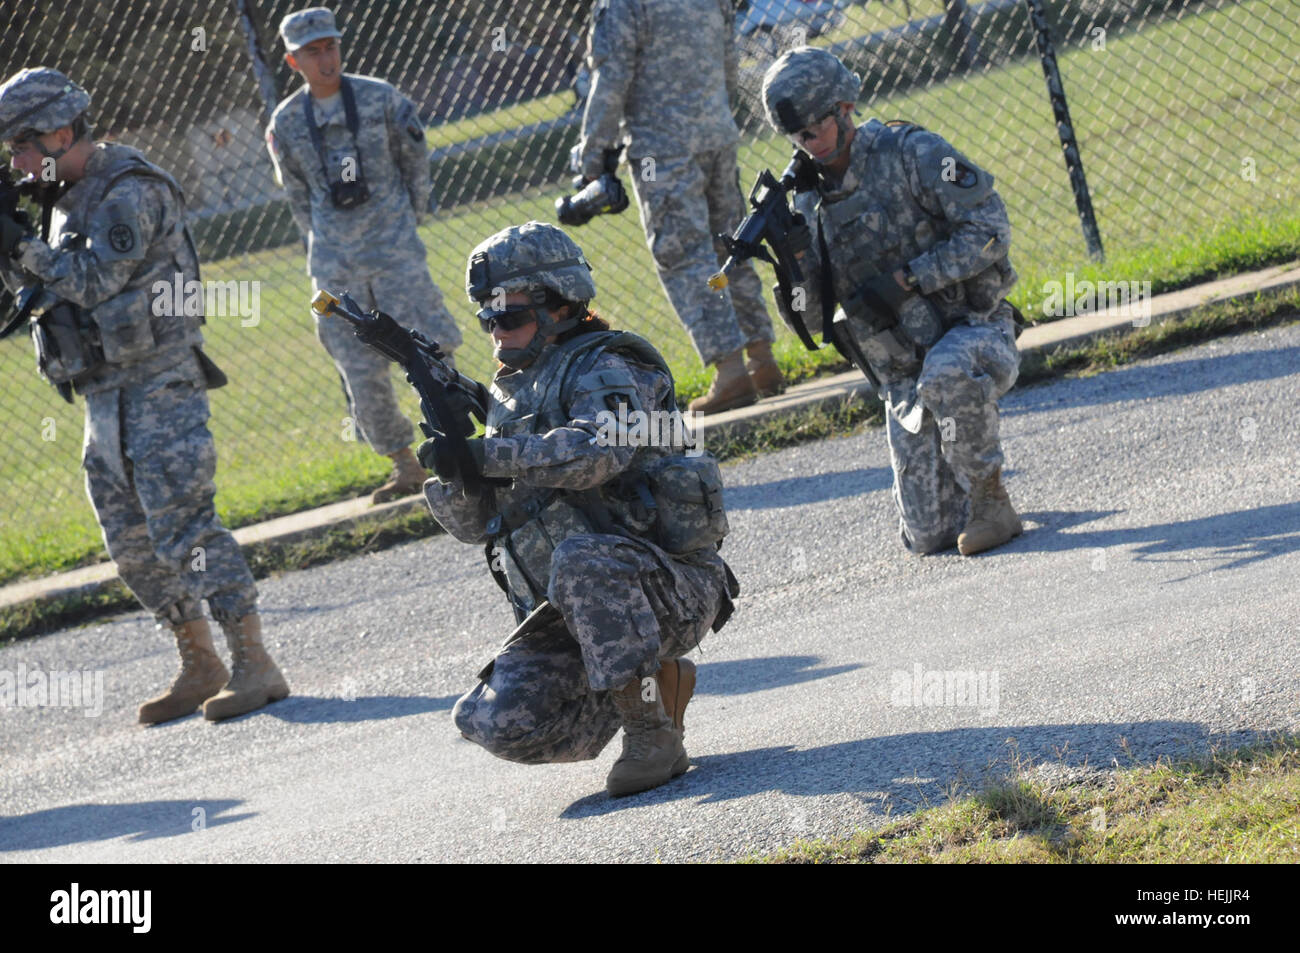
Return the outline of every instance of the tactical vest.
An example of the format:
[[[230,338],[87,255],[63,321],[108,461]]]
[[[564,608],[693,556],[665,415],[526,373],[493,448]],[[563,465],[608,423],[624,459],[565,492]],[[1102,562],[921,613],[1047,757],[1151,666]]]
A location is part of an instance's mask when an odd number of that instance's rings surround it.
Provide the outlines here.
[[[820,232],[816,239],[831,265],[834,299],[842,304],[853,301],[859,287],[869,278],[913,259],[950,237],[952,226],[946,218],[930,214],[910,193],[905,144],[909,136],[924,129],[904,121],[885,125],[873,119],[856,134],[875,133],[869,149],[853,152],[850,170],[859,185],[849,196],[828,202],[815,192],[799,196]],[[922,295],[939,321],[938,335],[965,319],[990,314],[1017,279],[1014,270],[1005,256],[971,278]],[[896,347],[883,337],[863,346],[868,355],[888,376],[903,375],[919,366],[919,356],[911,345],[937,335],[921,327],[930,312],[917,309],[918,330]],[[906,312],[900,317],[906,325],[909,316]]]
[[[184,220],[183,192],[171,176],[129,147],[110,143],[110,161],[96,170],[92,178],[81,182],[87,197],[66,211],[49,236],[51,246],[71,251],[86,245],[91,217],[105,202],[113,186],[128,176],[137,175],[163,182],[173,192],[182,218],[179,224],[150,245],[119,293],[90,309],[83,309],[85,320],[81,321],[88,339],[88,350],[104,362],[73,379],[79,388],[92,383],[110,383],[126,368],[148,372],[163,369],[189,357],[190,349],[202,343],[203,315],[154,315],[155,283],[163,280],[170,290],[180,273],[186,281],[199,279],[199,258]]]
[[[715,459],[707,453],[689,457],[673,446],[638,446],[629,467],[606,485],[582,491],[532,487],[505,495],[508,502],[488,521],[489,551],[494,570],[503,570],[509,590],[529,612],[546,597],[553,551],[564,539],[577,534],[610,533],[648,540],[678,556],[718,543],[727,531],[720,476]],[[661,370],[670,381],[669,412],[677,410],[671,389],[672,375],[662,357],[646,340],[628,332],[605,331],[580,335],[546,349],[534,373],[520,375],[519,386],[510,392],[499,382],[493,382],[493,401],[486,424],[486,437],[509,437],[545,433],[568,424],[572,396],[578,383],[591,373],[604,350]],[[626,394],[626,380],[595,380],[594,393],[608,382],[611,393]]]

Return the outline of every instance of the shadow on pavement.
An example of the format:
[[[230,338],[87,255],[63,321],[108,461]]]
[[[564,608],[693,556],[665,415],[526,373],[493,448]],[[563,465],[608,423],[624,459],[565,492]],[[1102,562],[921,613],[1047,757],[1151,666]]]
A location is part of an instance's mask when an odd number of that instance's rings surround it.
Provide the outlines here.
[[[725,487],[724,504],[728,510],[783,508],[854,496],[891,488],[893,479],[892,471],[884,466],[826,473],[815,473],[752,485],[734,485]]]
[[[1131,547],[1135,561],[1144,562],[1194,561],[1189,556],[1181,560],[1173,555],[1194,550],[1211,550],[1211,558],[1230,560],[1207,571],[1239,568],[1264,559],[1293,553],[1300,549],[1300,501],[1212,515],[1186,521],[1146,526],[1064,533],[1064,529],[1111,516],[1118,511],[1047,511],[1023,513],[1022,518],[1041,524],[1007,545],[1006,551],[1049,552],[1086,548]]]
[[[1155,365],[1125,368],[1074,381],[1066,388],[1062,388],[1059,381],[1050,381],[1051,387],[1037,385],[1013,392],[1002,400],[1004,416],[1156,398],[1183,396],[1208,390],[1293,375],[1300,366],[1300,347],[1292,346],[1192,358]]]
[[[714,803],[770,792],[794,796],[854,795],[883,816],[886,803],[894,816],[943,803],[953,781],[975,786],[1007,776],[1016,757],[1071,767],[1109,768],[1114,760],[1121,768],[1153,763],[1160,757],[1177,757],[1204,751],[1210,742],[1237,746],[1260,737],[1252,732],[1213,735],[1196,722],[1155,721],[1151,722],[978,727],[892,735],[805,749],[782,746],[719,754],[692,754],[692,767],[685,775],[651,791],[614,800],[602,791],[573,802],[559,815],[565,819],[600,816],[624,809],[684,800]]]
[[[438,697],[418,696],[379,696],[354,698],[301,696],[292,696],[243,717],[254,717],[260,714],[275,717],[283,721],[298,724],[344,723],[380,720],[450,710],[458,699],[458,695]]]
[[[127,804],[84,804],[63,806],[12,817],[0,817],[0,851],[35,850],[128,836],[132,842],[188,834],[198,829],[214,827],[254,817],[255,813],[219,816],[244,802],[240,800],[198,800],[155,801]]]
[[[814,668],[821,660],[816,656],[781,656],[773,657],[742,659],[724,662],[697,662],[698,672],[697,695],[738,695],[797,684],[840,674],[863,667],[859,664],[850,664],[824,668]]]

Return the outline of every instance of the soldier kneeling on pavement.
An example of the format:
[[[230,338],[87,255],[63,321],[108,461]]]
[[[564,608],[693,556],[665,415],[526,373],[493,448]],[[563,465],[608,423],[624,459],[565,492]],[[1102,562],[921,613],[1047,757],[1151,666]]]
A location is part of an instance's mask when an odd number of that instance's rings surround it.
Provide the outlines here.
[[[663,440],[635,438],[611,423],[676,410],[673,378],[661,355],[640,336],[612,330],[586,306],[596,293],[591,270],[579,247],[557,227],[532,221],[500,232],[478,245],[468,261],[467,293],[478,304],[481,327],[492,334],[499,369],[492,383],[484,437],[470,439],[469,453],[459,453],[452,438],[437,434],[420,446],[420,461],[439,477],[425,484],[426,497],[439,524],[460,541],[484,544],[493,574],[508,596],[519,624],[472,689],[454,706],[453,721],[465,737],[503,759],[532,764],[593,759],[623,727],[623,749],[606,782],[615,797],[653,788],[687,771],[684,713],[695,686],[695,667],[684,655],[728,619],[739,587],[717,551],[726,526],[717,461],[683,444],[679,429]],[[472,461],[472,481],[464,479],[461,460]],[[466,482],[484,484],[476,494]]]
[[[873,382],[884,405],[902,542],[913,552],[932,553],[955,546],[968,556],[1001,545],[1022,532],[1022,525],[1001,482],[998,399],[1014,385],[1019,367],[1016,312],[1004,297],[1017,278],[1008,260],[1010,228],[1004,203],[993,186],[993,179],[939,136],[911,123],[870,121],[856,128],[850,118],[862,83],[838,58],[823,50],[803,46],[783,54],[765,73],[762,92],[769,125],[786,136],[810,159],[796,186],[795,208],[807,223],[793,239],[806,280],[791,295],[804,309],[782,308],[787,320],[838,345]]]

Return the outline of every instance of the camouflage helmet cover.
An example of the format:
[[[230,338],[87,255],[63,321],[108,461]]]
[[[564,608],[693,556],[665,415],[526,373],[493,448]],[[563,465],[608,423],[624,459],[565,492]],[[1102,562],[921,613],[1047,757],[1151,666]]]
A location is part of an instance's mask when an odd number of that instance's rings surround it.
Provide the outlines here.
[[[90,107],[91,97],[85,90],[58,70],[45,67],[23,69],[9,78],[0,88],[0,141],[10,141],[30,130],[40,133],[47,133],[71,124]]]
[[[825,50],[805,46],[789,50],[769,66],[763,77],[762,94],[767,121],[776,130],[788,135],[810,126],[833,111],[838,102],[855,103],[861,88],[861,79],[849,70],[837,57]]]
[[[496,294],[549,288],[568,301],[587,302],[597,294],[590,267],[579,246],[558,227],[543,222],[531,221],[525,224],[504,229],[480,243],[469,256],[466,277],[466,292],[471,301],[479,302]]]

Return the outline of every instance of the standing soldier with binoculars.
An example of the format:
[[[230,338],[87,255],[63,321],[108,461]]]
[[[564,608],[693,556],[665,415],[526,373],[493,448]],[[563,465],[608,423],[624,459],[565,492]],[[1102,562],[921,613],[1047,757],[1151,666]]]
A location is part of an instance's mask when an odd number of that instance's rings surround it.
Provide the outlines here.
[[[331,10],[319,6],[286,15],[280,26],[288,63],[307,84],[278,105],[265,134],[278,179],[287,191],[291,213],[308,243],[308,266],[314,292],[322,288],[347,289],[365,309],[379,309],[441,344],[450,356],[462,338],[429,272],[425,249],[415,230],[427,212],[431,178],[424,129],[413,102],[384,80],[342,73],[338,30]],[[392,478],[372,494],[375,504],[420,491],[425,475],[411,449],[414,428],[399,410],[392,387],[389,363],[358,341],[341,318],[314,314],[318,336],[335,362],[358,428],[373,450],[394,460]]]

